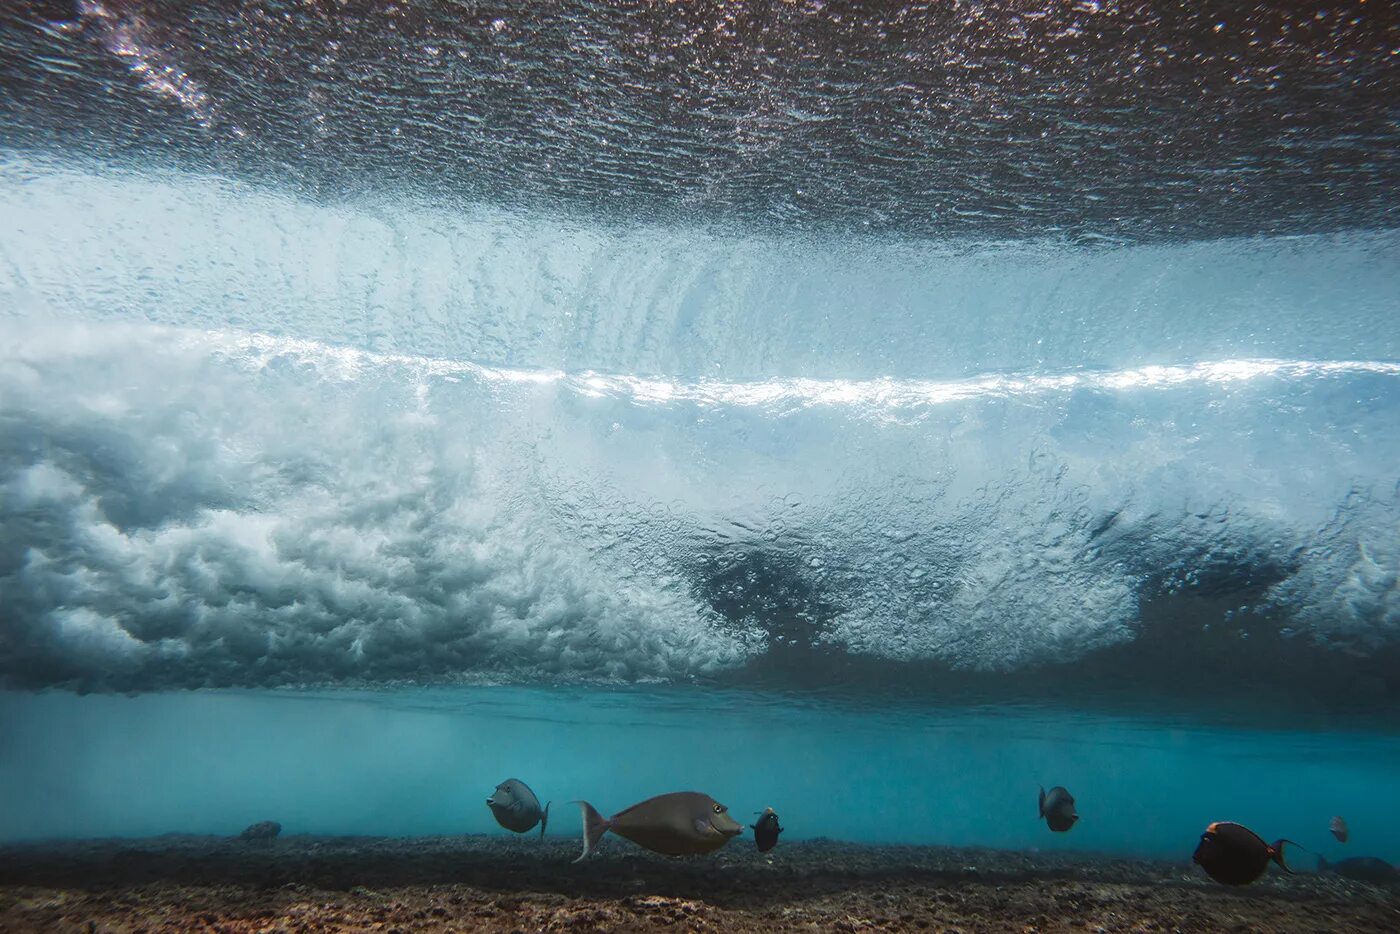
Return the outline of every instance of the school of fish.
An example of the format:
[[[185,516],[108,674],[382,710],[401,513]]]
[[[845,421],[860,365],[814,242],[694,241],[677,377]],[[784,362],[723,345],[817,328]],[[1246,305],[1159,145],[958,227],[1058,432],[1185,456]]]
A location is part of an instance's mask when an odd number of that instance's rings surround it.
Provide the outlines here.
[[[576,863],[590,855],[609,831],[653,852],[675,857],[712,853],[743,833],[744,827],[730,815],[728,807],[706,794],[692,790],[661,794],[629,806],[606,818],[587,801],[577,801],[583,818],[583,849]],[[1238,822],[1217,821],[1204,828],[1192,858],[1211,879],[1229,886],[1249,885],[1263,875],[1271,862],[1287,873],[1293,873],[1285,858],[1285,846],[1303,847],[1283,837],[1272,843]],[[547,826],[549,802],[541,810],[537,796],[524,782],[511,777],[498,785],[486,802],[500,826],[520,834],[539,826],[541,839]],[[1400,882],[1400,870],[1377,857],[1355,857],[1331,862],[1318,855],[1317,870],[1371,883]],[[1079,819],[1074,797],[1064,786],[1053,786],[1049,791],[1039,788],[1038,813],[1052,832],[1068,832]],[[751,827],[757,849],[765,853],[774,849],[783,830],[776,811],[768,806]],[[1328,830],[1344,845],[1350,832],[1342,816],[1334,816]]]

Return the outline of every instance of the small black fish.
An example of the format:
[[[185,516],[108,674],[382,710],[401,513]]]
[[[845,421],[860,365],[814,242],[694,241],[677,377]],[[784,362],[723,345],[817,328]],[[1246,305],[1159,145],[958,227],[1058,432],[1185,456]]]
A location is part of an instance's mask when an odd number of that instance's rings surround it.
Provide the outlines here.
[[[1400,882],[1400,870],[1383,860],[1375,857],[1355,857],[1343,859],[1331,864],[1320,856],[1318,862],[1318,873],[1333,873],[1340,876],[1361,881],[1387,883]]]
[[[1193,855],[1193,861],[1202,866],[1205,872],[1218,882],[1229,885],[1244,885],[1253,882],[1263,874],[1272,859],[1286,872],[1293,873],[1285,862],[1283,847],[1287,843],[1297,846],[1293,841],[1281,839],[1270,845],[1254,832],[1235,822],[1215,822],[1206,828]]]
[[[1067,832],[1079,818],[1075,808],[1074,797],[1062,786],[1055,786],[1048,793],[1041,786],[1039,796],[1039,816],[1045,819],[1050,829],[1057,832]]]
[[[778,836],[784,830],[779,824],[778,816],[772,807],[768,807],[752,828],[757,847],[760,852],[766,852],[774,848],[778,841]]]

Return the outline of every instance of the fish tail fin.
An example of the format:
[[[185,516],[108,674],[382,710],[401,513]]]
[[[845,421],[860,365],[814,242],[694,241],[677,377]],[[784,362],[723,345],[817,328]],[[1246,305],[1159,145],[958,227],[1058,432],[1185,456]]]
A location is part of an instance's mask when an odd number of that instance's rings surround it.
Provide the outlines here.
[[[1046,795],[1044,788],[1040,786],[1038,803],[1039,811],[1039,818],[1045,818],[1045,810],[1044,810]]]
[[[1270,855],[1274,862],[1286,872],[1292,874],[1293,870],[1288,866],[1285,858],[1284,847],[1286,843],[1302,849],[1301,845],[1293,841],[1285,839],[1278,839],[1270,848]]]
[[[551,802],[547,802],[543,810],[540,825],[540,831],[539,838],[543,839],[547,826],[549,815],[549,809]]]
[[[579,862],[586,858],[591,852],[603,835],[610,827],[610,822],[604,818],[586,801],[579,801],[584,825],[583,838],[583,852],[574,862]]]

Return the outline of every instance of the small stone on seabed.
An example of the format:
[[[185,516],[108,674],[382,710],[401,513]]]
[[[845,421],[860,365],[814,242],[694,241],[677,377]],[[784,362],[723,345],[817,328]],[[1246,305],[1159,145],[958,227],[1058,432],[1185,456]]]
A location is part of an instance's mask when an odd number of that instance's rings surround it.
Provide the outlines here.
[[[274,839],[280,834],[281,828],[280,823],[273,821],[262,821],[253,824],[243,830],[239,836],[245,840],[267,840]]]

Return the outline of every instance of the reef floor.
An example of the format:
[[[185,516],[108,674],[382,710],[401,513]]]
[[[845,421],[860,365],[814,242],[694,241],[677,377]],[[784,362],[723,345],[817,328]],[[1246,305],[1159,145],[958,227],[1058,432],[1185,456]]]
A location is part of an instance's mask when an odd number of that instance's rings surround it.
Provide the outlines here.
[[[1249,888],[1231,889],[1213,883],[1189,863],[935,847],[871,846],[820,840],[785,843],[766,856],[741,839],[714,856],[682,860],[655,857],[612,837],[586,864],[574,865],[578,841],[484,836],[389,838],[292,836],[270,841],[174,835],[153,838],[50,842],[0,845],[0,930],[101,932],[558,931],[959,931],[963,932],[1156,931],[1324,932],[1400,930],[1400,891],[1316,874],[1285,875],[1274,870]]]

